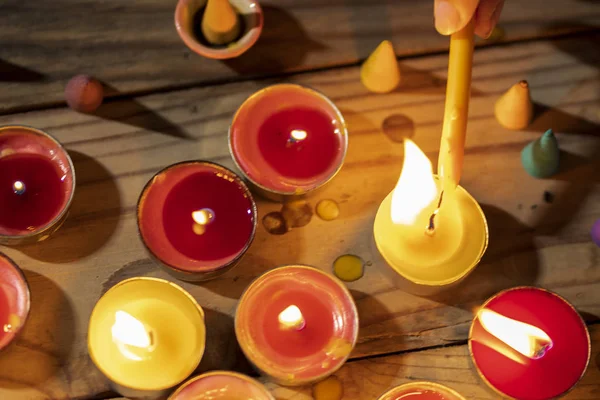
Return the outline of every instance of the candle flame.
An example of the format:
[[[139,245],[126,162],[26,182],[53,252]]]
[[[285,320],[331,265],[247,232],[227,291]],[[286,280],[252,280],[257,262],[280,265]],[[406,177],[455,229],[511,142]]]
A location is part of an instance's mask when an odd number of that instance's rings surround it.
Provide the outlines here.
[[[297,141],[301,141],[307,138],[307,132],[304,130],[292,130],[290,136],[291,134],[291,139]]]
[[[152,351],[154,344],[152,332],[139,320],[128,313],[123,311],[117,311],[115,314],[115,322],[111,329],[113,340],[121,351],[124,356],[135,361],[139,361],[143,359],[125,346],[129,346],[140,349],[144,349],[148,351]]]
[[[482,309],[478,314],[479,321],[484,329],[516,351],[531,359],[538,359],[544,356],[547,351],[551,349],[553,344],[551,338],[541,329],[532,325],[509,318],[488,309]]]
[[[299,308],[294,305],[290,305],[279,314],[278,319],[282,328],[287,329],[294,329],[299,330],[303,328],[305,324],[304,318]]]
[[[214,213],[209,209],[206,208],[192,212],[192,217],[195,223],[196,223],[203,226],[209,224],[214,218]]]
[[[21,181],[15,181],[13,185],[13,192],[16,194],[23,194],[25,191],[25,184]]]
[[[438,194],[438,190],[433,175],[431,162],[415,143],[405,138],[404,143],[404,158],[402,170],[397,184],[392,194],[391,215],[392,221],[396,224],[400,224],[409,225],[414,223],[420,213],[434,202]]]

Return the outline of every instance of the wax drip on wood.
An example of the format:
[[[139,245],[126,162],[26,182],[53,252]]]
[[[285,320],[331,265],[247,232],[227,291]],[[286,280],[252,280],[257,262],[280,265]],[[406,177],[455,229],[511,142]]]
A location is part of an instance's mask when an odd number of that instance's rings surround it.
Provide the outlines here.
[[[361,81],[368,90],[377,93],[388,93],[395,89],[400,83],[401,78],[400,71],[392,43],[388,40],[384,40],[367,59],[363,64],[360,71]]]
[[[316,214],[322,219],[326,221],[331,221],[336,219],[339,215],[340,210],[338,205],[336,201],[328,199],[323,199],[317,203],[316,210]]]
[[[528,174],[536,178],[547,178],[558,172],[560,159],[560,152],[557,140],[552,130],[549,129],[538,139],[528,144],[521,152],[521,160],[524,168]]]
[[[270,234],[281,235],[289,231],[293,228],[297,228],[305,226],[311,221],[313,214],[313,210],[310,204],[304,200],[295,200],[283,204],[281,211],[277,211],[269,213],[263,217],[262,221],[265,228]]]
[[[534,107],[531,98],[528,82],[524,80],[513,86],[496,101],[495,108],[495,116],[498,122],[503,126],[509,129],[516,130],[520,130],[525,128],[532,122],[534,111]]]
[[[217,48],[226,47],[239,39],[244,30],[244,19],[233,7],[228,0],[208,0],[206,6],[198,10],[194,16],[193,20],[194,34],[199,42],[204,45]]]
[[[335,376],[331,376],[326,379],[315,384],[312,391],[314,400],[341,400],[343,396],[343,388],[342,383],[339,378]]]
[[[365,264],[362,258],[355,255],[350,254],[346,254],[339,257],[334,261],[333,265],[333,269],[334,275],[343,281],[348,282],[352,282],[357,280],[361,278],[364,274],[364,268]]]

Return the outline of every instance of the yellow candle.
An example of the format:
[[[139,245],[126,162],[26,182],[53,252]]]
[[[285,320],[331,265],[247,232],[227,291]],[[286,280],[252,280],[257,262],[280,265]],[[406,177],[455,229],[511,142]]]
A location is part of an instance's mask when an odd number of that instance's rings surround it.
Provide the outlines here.
[[[206,335],[203,311],[190,294],[178,286],[165,280],[145,277],[136,277],[121,282],[113,287],[102,296],[91,314],[88,333],[88,345],[90,356],[98,368],[116,385],[119,391],[131,389],[135,391],[162,391],[174,387],[185,379],[196,369],[204,352]]]
[[[463,278],[477,265],[487,246],[488,234],[485,217],[479,205],[462,187],[458,186],[454,192],[444,196],[443,202],[435,221],[436,227],[432,235],[427,232],[430,216],[437,207],[441,186],[439,179],[433,175],[431,162],[411,140],[405,140],[405,151],[403,168],[396,188],[384,199],[377,213],[374,225],[374,236],[377,247],[384,260],[406,285],[401,285],[407,290],[424,294],[458,282]]]
[[[445,194],[454,190],[460,181],[463,161],[470,92],[472,64],[474,44],[474,19],[466,27],[451,36],[450,43],[449,62],[443,127],[438,164],[438,174],[442,180]]]

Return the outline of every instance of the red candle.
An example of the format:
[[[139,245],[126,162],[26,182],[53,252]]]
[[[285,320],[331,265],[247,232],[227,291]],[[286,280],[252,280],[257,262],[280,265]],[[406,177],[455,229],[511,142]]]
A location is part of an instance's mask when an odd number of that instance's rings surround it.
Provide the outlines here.
[[[328,98],[316,91],[295,84],[278,84],[263,89],[254,94],[244,102],[235,115],[229,133],[230,147],[233,158],[239,168],[253,185],[269,197],[300,195],[315,190],[331,179],[342,166],[347,147],[347,132],[344,120],[340,112]]]
[[[552,292],[532,287],[518,287],[501,292],[490,299],[484,304],[472,324],[469,343],[471,353],[481,377],[494,389],[503,394],[514,398],[530,400],[556,398],[574,386],[584,374],[590,357],[590,338],[585,324],[575,309],[565,300]]]
[[[30,298],[29,289],[25,278],[23,274],[16,264],[2,253],[0,253],[0,350],[7,346],[19,332],[23,326],[29,313],[30,303]]]
[[[0,128],[0,200],[0,244],[17,244],[27,241],[43,240],[58,228],[65,219],[74,193],[75,177],[71,160],[67,153],[56,140],[44,132],[31,128],[19,126],[6,126]]]
[[[439,384],[431,382],[411,382],[406,384],[393,388],[381,396],[378,400],[399,400],[403,399],[410,400],[464,400],[464,397],[453,390],[449,388]]]
[[[138,205],[138,218],[139,230],[143,241],[150,253],[178,277],[185,280],[206,280],[224,272],[235,264],[247,250],[253,238],[256,226],[256,206],[248,189],[241,179],[231,171],[219,165],[201,161],[192,161],[173,165],[161,171],[150,180],[141,194]]]
[[[235,326],[236,334],[241,347],[248,359],[261,371],[283,385],[300,385],[321,379],[333,373],[342,366],[355,345],[358,332],[358,314],[352,298],[348,290],[339,280],[315,268],[303,266],[287,266],[271,270],[255,280],[247,289],[240,300],[236,313]]]
[[[187,381],[170,396],[168,400],[187,400],[210,399],[233,400],[274,400],[274,398],[264,386],[255,380],[238,373],[227,371],[214,371],[193,378]]]

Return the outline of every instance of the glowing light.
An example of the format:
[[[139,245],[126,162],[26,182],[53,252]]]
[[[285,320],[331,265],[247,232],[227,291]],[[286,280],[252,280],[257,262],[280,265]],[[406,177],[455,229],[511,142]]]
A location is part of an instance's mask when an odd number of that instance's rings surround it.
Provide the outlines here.
[[[292,130],[290,135],[292,140],[299,141],[305,140],[307,137],[307,132],[304,130]]]
[[[129,346],[139,349],[144,349],[147,353],[153,350],[154,344],[153,336],[151,331],[145,327],[143,323],[128,313],[123,311],[117,311],[115,314],[115,322],[111,329],[113,339],[124,356],[135,361],[139,361],[145,358],[126,347]]]
[[[391,215],[392,221],[396,224],[410,225],[414,223],[421,212],[432,204],[437,198],[438,190],[433,175],[431,162],[415,143],[405,138],[404,143],[404,158],[402,171],[397,184],[392,194]]]
[[[552,340],[544,331],[539,328],[529,324],[509,318],[493,311],[488,309],[482,309],[478,314],[479,321],[484,329],[516,351],[531,359],[538,359],[544,356],[546,352],[552,348]]]
[[[16,194],[20,195],[24,193],[26,188],[24,183],[21,181],[15,181],[13,185],[13,192]]]
[[[294,305],[290,305],[279,314],[278,319],[282,328],[287,329],[292,329],[301,330],[305,325],[305,321],[303,316],[299,308]]]
[[[192,217],[195,223],[204,226],[210,224],[214,219],[214,212],[211,210],[207,208],[203,208],[203,209],[192,212]]]

